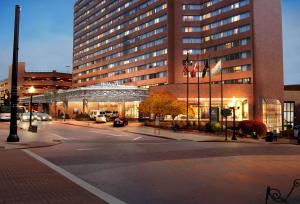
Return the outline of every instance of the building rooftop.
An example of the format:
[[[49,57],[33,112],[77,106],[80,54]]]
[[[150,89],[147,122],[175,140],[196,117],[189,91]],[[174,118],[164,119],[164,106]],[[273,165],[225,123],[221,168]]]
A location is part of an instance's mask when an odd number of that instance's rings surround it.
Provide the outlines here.
[[[300,91],[300,84],[296,84],[292,85],[285,85],[284,88],[285,91]]]

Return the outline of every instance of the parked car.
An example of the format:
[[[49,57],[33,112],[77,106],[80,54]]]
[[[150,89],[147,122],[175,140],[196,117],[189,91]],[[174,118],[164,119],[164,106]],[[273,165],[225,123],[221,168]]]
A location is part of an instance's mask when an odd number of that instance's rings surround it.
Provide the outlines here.
[[[9,121],[11,117],[11,112],[10,114],[11,108],[12,107],[8,106],[2,105],[4,106],[0,106],[0,121]],[[17,109],[17,119],[20,119],[20,115],[24,113],[25,113],[25,107],[23,106],[18,106]]]
[[[187,118],[187,116],[182,114],[181,114],[177,116],[173,119],[176,120],[186,120]]]
[[[100,110],[94,110],[90,111],[89,115],[91,120],[96,120],[96,117],[99,115],[105,115],[105,112]]]
[[[97,115],[96,118],[96,123],[106,123],[107,121],[107,119],[105,115],[101,114],[102,115]]]
[[[30,119],[30,112],[27,112],[20,115],[20,121],[23,122],[28,122]],[[32,121],[37,119],[32,112]]]
[[[118,119],[119,115],[118,111],[112,111],[112,113],[108,116],[107,116],[109,119],[109,121],[114,121],[117,117]]]
[[[34,113],[34,117],[35,116],[37,120],[42,121],[51,121],[52,119],[52,117],[46,113]]]
[[[127,125],[128,125],[128,120],[125,118],[116,118],[114,121],[113,126],[116,127],[123,127]]]

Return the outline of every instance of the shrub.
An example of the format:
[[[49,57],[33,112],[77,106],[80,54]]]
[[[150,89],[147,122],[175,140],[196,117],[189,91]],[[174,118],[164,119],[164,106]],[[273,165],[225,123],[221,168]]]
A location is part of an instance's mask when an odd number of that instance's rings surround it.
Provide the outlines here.
[[[221,130],[221,126],[220,123],[215,123],[209,124],[211,123],[206,123],[204,127],[204,130],[210,132],[217,132]]]
[[[255,133],[259,136],[263,136],[265,135],[267,131],[267,127],[266,126],[263,122],[252,120],[247,120],[245,121],[241,121],[238,126],[239,130],[241,130],[243,134],[252,135],[253,135],[253,132],[257,132]]]
[[[74,119],[81,121],[89,121],[90,120],[90,116],[87,114],[80,114],[76,115],[76,118]]]
[[[65,115],[62,113],[61,113],[58,115],[58,119],[64,119],[64,115],[65,117],[65,119],[70,119],[70,118],[69,114],[65,114]]]

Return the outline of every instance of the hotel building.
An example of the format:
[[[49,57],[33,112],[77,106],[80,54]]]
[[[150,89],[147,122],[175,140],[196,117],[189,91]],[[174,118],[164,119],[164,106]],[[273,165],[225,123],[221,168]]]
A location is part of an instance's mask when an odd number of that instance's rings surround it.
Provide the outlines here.
[[[189,100],[196,113],[198,100],[197,77],[201,77],[200,93],[201,119],[208,119],[208,77],[202,78],[201,71],[205,60],[209,59],[211,69],[220,61],[224,80],[220,81],[220,72],[212,77],[212,107],[220,111],[221,97],[220,83],[223,83],[223,103],[225,108],[234,96],[238,103],[237,116],[238,120],[255,119],[265,122],[269,129],[282,129],[282,106],[284,101],[281,8],[281,0],[137,0],[76,0],[74,7],[73,87],[84,87],[99,84],[132,85],[145,88],[150,88],[150,92],[161,91],[169,92],[181,100],[186,100],[187,94],[186,88],[187,74],[183,74],[183,62],[188,52],[193,63],[199,62],[201,68],[200,73],[196,72],[196,77],[189,79]],[[191,71],[194,66],[190,66]]]

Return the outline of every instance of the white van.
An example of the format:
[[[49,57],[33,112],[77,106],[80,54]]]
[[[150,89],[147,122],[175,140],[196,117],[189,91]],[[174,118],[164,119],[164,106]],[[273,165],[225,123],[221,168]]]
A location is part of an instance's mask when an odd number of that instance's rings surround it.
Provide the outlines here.
[[[97,110],[91,110],[89,114],[91,120],[96,120],[96,117],[99,115],[105,115],[105,111]]]

